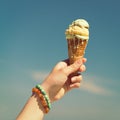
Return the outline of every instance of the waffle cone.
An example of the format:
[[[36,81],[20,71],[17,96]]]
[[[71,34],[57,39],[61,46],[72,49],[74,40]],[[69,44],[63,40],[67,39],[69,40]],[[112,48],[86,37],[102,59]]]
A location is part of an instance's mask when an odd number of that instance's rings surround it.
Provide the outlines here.
[[[82,58],[84,56],[87,44],[88,44],[88,40],[87,39],[85,40],[80,39],[76,38],[74,39],[67,39],[68,47],[68,52],[69,60],[69,64],[72,64],[73,63],[78,59]]]

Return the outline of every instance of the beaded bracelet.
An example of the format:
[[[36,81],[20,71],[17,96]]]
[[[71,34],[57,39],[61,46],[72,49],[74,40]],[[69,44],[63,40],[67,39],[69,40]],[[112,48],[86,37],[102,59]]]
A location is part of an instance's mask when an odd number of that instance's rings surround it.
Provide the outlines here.
[[[36,88],[38,88],[44,96],[46,101],[49,108],[50,110],[51,108],[51,104],[49,99],[46,93],[42,87],[40,86],[42,85],[36,85]]]
[[[39,97],[44,108],[46,114],[47,113],[48,113],[51,108],[51,104],[49,99],[46,93],[43,88],[39,85],[36,85],[36,87],[32,89],[32,92],[37,94]]]
[[[34,88],[33,87],[32,92],[38,95],[40,99],[45,112],[46,113],[48,113],[50,109],[49,108],[46,101],[44,96],[40,91],[38,88]]]

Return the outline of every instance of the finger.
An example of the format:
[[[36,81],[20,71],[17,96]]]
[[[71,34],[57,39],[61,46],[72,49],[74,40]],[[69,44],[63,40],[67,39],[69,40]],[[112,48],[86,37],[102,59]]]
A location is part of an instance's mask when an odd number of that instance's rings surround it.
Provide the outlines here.
[[[79,82],[79,84],[82,80],[82,75],[78,75],[80,76],[75,76],[71,78],[71,83],[74,83]]]
[[[80,72],[84,72],[86,70],[86,66],[85,65],[81,65],[80,69],[79,70]]]
[[[82,58],[82,62],[85,63],[87,62],[87,58]]]
[[[77,71],[83,63],[81,59],[79,60],[78,60],[74,63],[64,69],[64,72],[68,75],[69,75]]]
[[[70,89],[77,88],[79,88],[81,84],[82,83],[75,83],[70,85]]]

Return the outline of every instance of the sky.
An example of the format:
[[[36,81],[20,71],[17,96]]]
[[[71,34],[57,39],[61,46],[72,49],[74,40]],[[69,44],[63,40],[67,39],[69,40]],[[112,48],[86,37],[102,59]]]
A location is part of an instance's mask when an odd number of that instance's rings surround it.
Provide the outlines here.
[[[74,20],[80,18],[86,19],[90,25],[90,35],[89,42],[87,47],[85,56],[87,59],[86,65],[87,69],[85,73],[82,73],[83,77],[83,81],[81,87],[70,92],[63,98],[59,101],[52,104],[52,108],[48,115],[45,116],[45,120],[87,120],[120,120],[120,80],[119,76],[120,60],[119,47],[120,43],[119,37],[120,33],[119,26],[120,28],[120,17],[119,13],[120,9],[119,4],[120,4],[119,0],[59,0],[13,0],[0,0],[0,120],[14,120],[23,107],[27,100],[31,94],[31,90],[36,84],[41,83],[44,79],[49,73],[56,63],[64,59],[68,58],[67,51],[67,45],[65,37],[65,31],[69,24]]]

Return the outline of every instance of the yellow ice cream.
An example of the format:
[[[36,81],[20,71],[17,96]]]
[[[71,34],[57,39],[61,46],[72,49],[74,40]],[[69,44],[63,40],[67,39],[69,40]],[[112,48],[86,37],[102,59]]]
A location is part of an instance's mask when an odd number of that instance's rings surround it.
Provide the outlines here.
[[[74,21],[73,20],[72,24],[70,24],[68,29],[66,29],[65,34],[66,34],[66,38],[67,40],[70,39],[74,39],[75,37],[79,39],[86,40],[90,39],[89,38],[89,25],[87,21],[83,19],[78,19]]]

